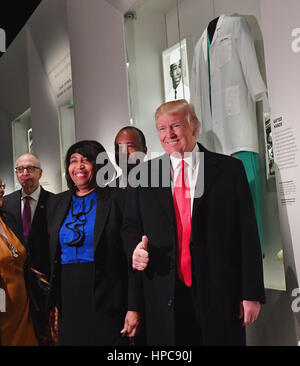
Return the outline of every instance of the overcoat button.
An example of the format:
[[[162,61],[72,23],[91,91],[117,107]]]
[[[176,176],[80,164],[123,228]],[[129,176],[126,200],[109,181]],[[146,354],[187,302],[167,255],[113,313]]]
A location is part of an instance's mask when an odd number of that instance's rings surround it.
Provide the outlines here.
[[[171,298],[168,302],[168,307],[171,307],[173,305],[173,301]]]

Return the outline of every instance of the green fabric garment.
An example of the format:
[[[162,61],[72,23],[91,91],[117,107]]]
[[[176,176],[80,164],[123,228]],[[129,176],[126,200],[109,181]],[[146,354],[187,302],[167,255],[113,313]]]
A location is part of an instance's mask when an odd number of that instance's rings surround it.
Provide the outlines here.
[[[242,151],[232,155],[232,156],[241,160],[244,166],[246,173],[252,196],[256,215],[258,229],[261,245],[261,249],[263,249],[262,221],[261,194],[260,175],[259,154],[254,152],[248,151]]]
[[[209,35],[207,32],[207,49],[208,63],[208,67],[209,83],[209,91],[210,107],[210,108],[212,112],[211,95],[211,82],[210,65],[210,48],[211,44],[210,42]]]

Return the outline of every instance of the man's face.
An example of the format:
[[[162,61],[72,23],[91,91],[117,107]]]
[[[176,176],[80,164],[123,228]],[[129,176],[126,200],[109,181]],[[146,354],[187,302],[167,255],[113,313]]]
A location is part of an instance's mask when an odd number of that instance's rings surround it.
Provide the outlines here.
[[[127,163],[127,167],[128,171],[133,167],[139,162],[130,164],[128,161],[129,156],[133,157],[135,152],[142,152],[146,155],[147,149],[142,146],[141,139],[137,131],[129,129],[128,130],[124,130],[119,133],[116,137],[115,142],[115,156],[116,164],[119,166],[121,156],[126,159]]]
[[[31,194],[33,192],[37,189],[39,185],[39,181],[42,175],[42,169],[39,168],[39,163],[34,156],[25,154],[18,158],[16,165],[16,168],[20,168],[23,167],[23,169],[16,171],[17,178],[23,189],[27,194]]]
[[[176,152],[181,154],[182,158],[184,156],[184,152],[191,152],[195,146],[199,128],[197,124],[190,125],[188,118],[188,114],[185,110],[180,112],[171,114],[163,114],[158,117],[156,123],[157,128],[162,146],[167,153],[171,155]]]

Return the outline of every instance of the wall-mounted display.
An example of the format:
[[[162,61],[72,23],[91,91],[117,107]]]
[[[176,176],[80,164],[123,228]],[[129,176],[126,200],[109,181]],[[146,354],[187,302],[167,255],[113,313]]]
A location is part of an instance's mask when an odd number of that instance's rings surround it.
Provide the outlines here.
[[[12,130],[13,154],[13,165],[12,169],[14,169],[16,165],[16,161],[20,155],[25,154],[23,153],[33,152],[32,128],[31,125],[31,111],[32,110],[28,109],[14,120],[11,122]],[[14,174],[14,185],[15,189],[20,189],[20,185]]]
[[[187,50],[186,39],[182,40],[173,46],[167,49],[162,52],[164,82],[165,100],[166,102],[174,100],[183,99],[190,100],[190,96],[189,79],[188,69]]]
[[[32,132],[32,128],[30,128],[29,130],[28,128],[27,134],[28,148],[28,152],[33,153],[33,143]]]
[[[275,168],[274,159],[273,144],[271,126],[270,114],[265,112],[264,117],[264,124],[265,142],[266,152],[265,150],[266,164],[266,175],[267,179],[274,178],[275,176]]]

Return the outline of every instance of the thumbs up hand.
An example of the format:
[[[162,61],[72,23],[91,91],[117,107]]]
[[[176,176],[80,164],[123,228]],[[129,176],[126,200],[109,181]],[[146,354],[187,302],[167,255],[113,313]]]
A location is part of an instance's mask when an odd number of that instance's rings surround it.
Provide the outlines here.
[[[133,269],[135,269],[141,271],[145,270],[148,264],[149,260],[149,254],[147,250],[148,248],[148,239],[146,235],[142,236],[142,241],[138,244],[133,253],[132,260],[132,265]]]

